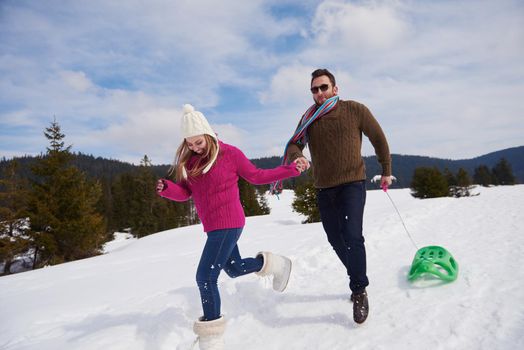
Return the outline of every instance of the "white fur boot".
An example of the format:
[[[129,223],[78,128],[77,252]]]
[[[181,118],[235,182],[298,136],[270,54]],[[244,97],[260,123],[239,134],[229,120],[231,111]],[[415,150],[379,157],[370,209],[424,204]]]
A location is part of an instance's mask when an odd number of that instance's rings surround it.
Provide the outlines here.
[[[273,277],[273,289],[280,292],[284,291],[288,283],[291,271],[292,265],[291,260],[286,257],[274,254],[270,252],[259,252],[256,257],[262,256],[264,261],[262,269],[255,273],[262,277],[270,275],[274,276]]]
[[[200,319],[194,323],[193,330],[198,337],[199,346],[201,350],[224,350],[224,335],[226,324],[224,316],[220,316],[218,319],[210,321],[202,321],[202,318],[198,318]]]

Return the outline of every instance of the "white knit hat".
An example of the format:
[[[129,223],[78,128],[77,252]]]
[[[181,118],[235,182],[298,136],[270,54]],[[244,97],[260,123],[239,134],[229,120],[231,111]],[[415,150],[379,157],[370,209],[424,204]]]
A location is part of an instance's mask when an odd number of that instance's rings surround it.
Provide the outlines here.
[[[211,136],[217,141],[217,137],[204,115],[200,112],[195,110],[193,106],[189,104],[185,104],[183,107],[182,126],[181,124],[182,131],[182,135],[184,139],[190,137],[206,134]]]
[[[181,125],[182,132],[182,136],[184,139],[190,137],[207,134],[215,139],[217,146],[217,151],[211,155],[211,160],[208,165],[204,168],[203,173],[207,173],[215,162],[217,158],[218,152],[218,139],[215,133],[212,129],[209,123],[205,117],[201,112],[195,110],[193,106],[189,104],[185,104],[183,107],[183,113]],[[182,170],[183,177],[187,179],[187,172],[184,166]]]

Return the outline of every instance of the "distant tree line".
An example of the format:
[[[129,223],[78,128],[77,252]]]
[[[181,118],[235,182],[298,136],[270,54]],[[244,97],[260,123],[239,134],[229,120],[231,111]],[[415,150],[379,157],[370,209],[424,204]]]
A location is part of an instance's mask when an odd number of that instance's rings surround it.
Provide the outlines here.
[[[412,180],[411,187],[411,194],[416,198],[432,198],[449,196],[456,197],[463,197],[471,195],[472,184],[477,184],[482,186],[501,185],[513,185],[517,182],[512,171],[512,167],[504,157],[490,170],[486,165],[481,165],[475,168],[472,180],[467,172],[461,167],[455,175],[446,168],[442,174],[436,167],[420,167],[415,170]]]
[[[512,166],[512,170],[517,183],[524,183],[524,146],[508,148],[469,159],[463,159],[455,160],[440,158],[410,155],[391,154],[394,174],[397,180],[392,184],[391,188],[410,188],[415,169],[421,167],[436,167],[442,172],[447,168],[455,174],[461,167],[470,174],[474,174],[476,168],[483,164],[491,170],[503,157]],[[370,182],[374,175],[381,173],[381,167],[375,156],[363,156],[366,172],[369,177],[367,185],[372,189],[375,185]],[[261,167],[270,168],[281,164],[282,157],[267,157],[265,158],[253,159],[253,162]],[[284,182],[285,189],[288,184],[293,184],[296,178]],[[308,176],[304,173],[300,178]]]
[[[40,155],[29,167],[21,167],[19,162],[26,162],[26,158],[4,161],[0,178],[0,275],[12,273],[13,264],[23,262],[22,271],[94,256],[101,253],[103,244],[111,239],[114,231],[126,231],[138,237],[173,228],[199,223],[192,201],[182,202],[172,202],[156,195],[155,186],[160,168],[153,166],[146,154],[138,167],[117,162],[118,170],[99,169],[93,176],[79,170],[78,161],[86,161],[86,157],[75,156],[71,151],[71,146],[65,146],[63,133],[55,120],[43,133],[50,143],[45,153]],[[241,200],[246,216],[268,214],[269,208],[263,193],[268,187],[256,187],[240,179],[239,186]],[[110,163],[101,162],[102,168]],[[165,174],[165,166],[160,172]]]
[[[411,187],[411,195],[417,198],[430,198],[451,196],[456,198],[461,197],[470,196],[474,184],[483,186],[502,185],[512,185],[517,183],[512,171],[512,167],[506,159],[502,158],[491,170],[486,165],[481,165],[476,168],[472,179],[465,169],[461,168],[454,174],[447,168],[442,172],[436,167],[419,167],[415,169],[412,178]],[[320,222],[320,214],[317,205],[317,192],[315,188],[310,174],[307,176],[303,177],[301,181],[296,183],[295,190],[295,196],[292,206],[295,211],[305,216],[303,223]]]

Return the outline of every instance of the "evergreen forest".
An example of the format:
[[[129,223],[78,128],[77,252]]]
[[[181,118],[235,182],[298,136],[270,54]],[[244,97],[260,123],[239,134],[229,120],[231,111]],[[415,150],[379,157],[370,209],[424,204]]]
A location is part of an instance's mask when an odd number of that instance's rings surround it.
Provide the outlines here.
[[[157,178],[167,178],[173,180],[168,174],[170,165],[154,165],[146,154],[138,165],[74,152],[57,122],[53,121],[43,132],[50,145],[38,155],[0,160],[0,275],[81,259],[101,254],[104,243],[113,239],[114,232],[126,232],[137,238],[165,230],[200,223],[192,202],[173,202],[158,196],[155,190]],[[450,160],[426,157],[392,154],[393,172],[396,179],[391,188],[409,187],[413,196],[421,199],[443,196],[463,197],[472,195],[472,186],[510,185],[524,182],[524,146],[495,152],[469,160]],[[294,210],[306,216],[305,222],[318,222],[320,218],[316,204],[316,192],[312,182],[311,169],[298,177],[283,182],[283,188],[295,190]],[[254,186],[240,178],[239,183],[240,198],[246,216],[269,214],[270,210],[265,195],[270,186]],[[268,157],[251,160],[258,168],[272,168],[281,164],[281,157]],[[374,156],[364,157],[368,180],[380,172],[380,167]],[[376,184],[369,182],[368,189],[379,188]]]
[[[43,133],[50,144],[39,157],[26,157],[4,160],[0,164],[0,275],[81,259],[101,254],[103,244],[112,239],[114,232],[127,232],[138,238],[160,231],[200,223],[192,201],[175,202],[159,197],[155,189],[157,178],[170,178],[167,174],[169,166],[154,166],[146,154],[137,166],[122,162],[73,153],[71,146],[65,144],[65,135],[55,120]],[[269,209],[263,194],[269,186],[254,186],[241,179],[239,183],[240,197],[246,216],[269,214]]]

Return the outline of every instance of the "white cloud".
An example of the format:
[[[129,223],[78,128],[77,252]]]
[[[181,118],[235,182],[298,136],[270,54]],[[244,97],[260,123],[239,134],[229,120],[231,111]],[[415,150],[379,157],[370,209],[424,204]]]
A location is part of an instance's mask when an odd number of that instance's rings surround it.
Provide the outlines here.
[[[284,105],[297,102],[297,100],[302,102],[308,94],[303,92],[309,92],[310,75],[313,70],[313,67],[300,64],[289,65],[281,66],[270,79],[269,87],[265,90],[259,93],[260,100],[262,104],[279,104]]]
[[[409,29],[408,25],[401,17],[396,8],[397,2],[366,2],[362,4],[358,4],[335,1],[325,1],[319,5],[312,23],[312,31],[318,44],[327,48],[337,45],[341,45],[351,50],[357,50],[361,52],[390,49],[406,36]]]
[[[90,79],[87,78],[85,72],[63,71],[60,74],[62,78],[67,85],[80,92],[85,92],[89,89],[93,87],[93,84]]]
[[[212,123],[223,139],[239,146],[250,156],[280,155],[301,114],[312,102],[308,89],[311,71],[322,66],[335,72],[342,98],[360,100],[371,109],[384,126],[394,152],[452,157],[466,157],[520,144],[522,100],[524,93],[524,20],[522,4],[518,1],[459,1],[423,2],[411,0],[373,1],[300,1],[299,16],[292,11],[297,4],[292,1],[189,1],[110,2],[99,0],[87,2],[66,2],[50,0],[45,2],[0,1],[0,102],[1,154],[40,153],[45,142],[41,133],[55,115],[76,150],[137,162],[144,153],[155,160],[170,159],[178,143],[178,121],[182,104],[189,102],[210,113]],[[217,106],[231,103],[233,112],[223,113]],[[239,95],[224,96],[224,88],[243,92]]]

